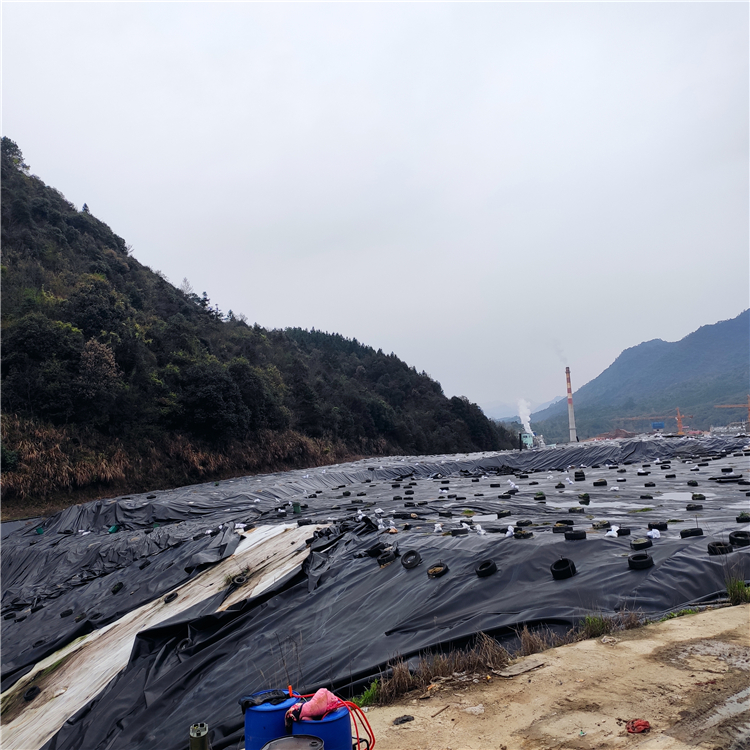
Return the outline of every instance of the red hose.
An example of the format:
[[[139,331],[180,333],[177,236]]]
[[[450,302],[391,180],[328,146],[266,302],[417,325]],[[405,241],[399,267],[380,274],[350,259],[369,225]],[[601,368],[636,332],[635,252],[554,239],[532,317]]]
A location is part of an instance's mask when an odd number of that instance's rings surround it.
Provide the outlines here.
[[[375,748],[376,740],[372,729],[364,713],[357,704],[349,701],[340,701],[348,710],[355,730],[357,742],[357,750],[361,750],[360,746],[361,742],[359,734],[359,728],[357,720],[361,722],[363,731],[368,737],[368,750],[372,750]],[[315,693],[298,696],[302,698],[312,698]],[[289,686],[290,696],[292,693],[291,685]]]
[[[357,748],[360,750],[360,743],[359,730],[357,726],[357,717],[362,723],[363,729],[367,734],[369,739],[368,750],[374,750],[376,742],[374,734],[364,713],[357,704],[345,700],[344,703],[349,710],[352,720],[354,724],[357,737]]]

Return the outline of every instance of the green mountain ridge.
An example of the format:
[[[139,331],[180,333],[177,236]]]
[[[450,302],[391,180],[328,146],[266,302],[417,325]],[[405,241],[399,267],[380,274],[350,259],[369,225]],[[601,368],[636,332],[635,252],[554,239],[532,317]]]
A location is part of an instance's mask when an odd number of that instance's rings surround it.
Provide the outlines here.
[[[172,486],[257,472],[329,463],[364,455],[423,454],[466,452],[513,447],[513,436],[487,419],[478,406],[460,397],[446,398],[439,383],[397,358],[340,335],[300,329],[267,330],[229,312],[225,316],[206,296],[177,288],[132,257],[126,242],[84,208],[80,211],[29,171],[15,142],[2,138],[2,394],[3,514],[31,512],[92,497]]]
[[[747,409],[715,409],[716,404],[746,404],[750,385],[750,310],[745,310],[735,318],[703,326],[675,343],[654,339],[624,350],[612,364],[598,376],[574,393],[576,424],[579,438],[587,438],[618,428],[638,431],[650,428],[649,419],[635,420],[628,417],[661,417],[675,415],[678,407],[683,414],[692,415],[684,422],[695,429],[707,429],[711,426],[747,419]],[[547,441],[568,441],[567,402],[563,401],[532,415],[532,428],[544,434]],[[668,431],[676,429],[675,419],[664,419]]]

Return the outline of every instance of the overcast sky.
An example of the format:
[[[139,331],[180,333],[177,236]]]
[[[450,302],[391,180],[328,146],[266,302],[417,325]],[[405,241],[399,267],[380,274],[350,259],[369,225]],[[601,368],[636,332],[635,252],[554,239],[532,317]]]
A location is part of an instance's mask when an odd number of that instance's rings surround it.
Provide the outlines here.
[[[184,278],[218,305],[271,329],[293,326],[336,332],[395,354],[441,382],[447,395],[466,395],[484,407],[525,398],[538,403],[565,394],[564,365],[571,366],[574,389],[597,376],[624,349],[650,339],[678,340],[699,326],[735,316],[748,306],[748,3],[249,4],[3,3],[3,133],[17,142],[34,172],[79,207],[83,204],[133,246],[135,257],[179,286]]]

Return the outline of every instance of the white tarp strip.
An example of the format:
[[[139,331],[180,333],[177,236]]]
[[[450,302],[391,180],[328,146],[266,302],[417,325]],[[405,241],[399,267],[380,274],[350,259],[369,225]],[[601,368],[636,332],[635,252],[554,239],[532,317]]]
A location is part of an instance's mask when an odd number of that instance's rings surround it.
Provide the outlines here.
[[[1,745],[4,750],[37,750],[57,732],[67,719],[87,704],[126,666],[137,634],[177,615],[226,587],[229,579],[244,573],[249,580],[232,593],[218,609],[223,610],[237,602],[258,596],[296,568],[300,568],[310,551],[304,543],[319,526],[298,527],[294,525],[263,526],[246,531],[233,555],[218,563],[177,589],[178,597],[167,604],[162,597],[128,613],[119,620],[91,633],[72,643],[35,665],[33,669],[0,697],[5,707],[14,696],[21,696],[40,673],[66,660],[47,675],[40,677],[36,683],[43,691],[16,716],[2,726]]]

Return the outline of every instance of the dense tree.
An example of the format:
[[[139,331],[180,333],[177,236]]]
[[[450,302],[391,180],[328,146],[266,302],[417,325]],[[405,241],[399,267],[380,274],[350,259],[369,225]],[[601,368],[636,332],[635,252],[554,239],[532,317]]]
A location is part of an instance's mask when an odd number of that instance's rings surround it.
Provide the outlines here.
[[[76,384],[80,400],[78,413],[82,419],[96,425],[108,423],[118,396],[123,388],[120,369],[117,365],[113,351],[109,346],[91,338],[85,344],[81,353],[78,375]]]
[[[14,168],[26,174],[29,172],[29,166],[24,163],[23,155],[20,149],[14,141],[7,137],[2,136],[2,158]]]
[[[134,259],[127,243],[88,210],[78,211],[62,194],[31,176],[16,143],[2,138],[2,264],[3,413],[44,420],[117,439],[132,452],[163,444],[181,434],[218,449],[238,440],[251,444],[283,430],[360,454],[372,451],[402,453],[483,450],[513,446],[512,437],[485,418],[478,407],[464,399],[446,399],[439,384],[397,358],[340,335],[302,329],[266,330],[231,312],[225,317],[204,291],[199,297],[186,279],[179,289]]]

